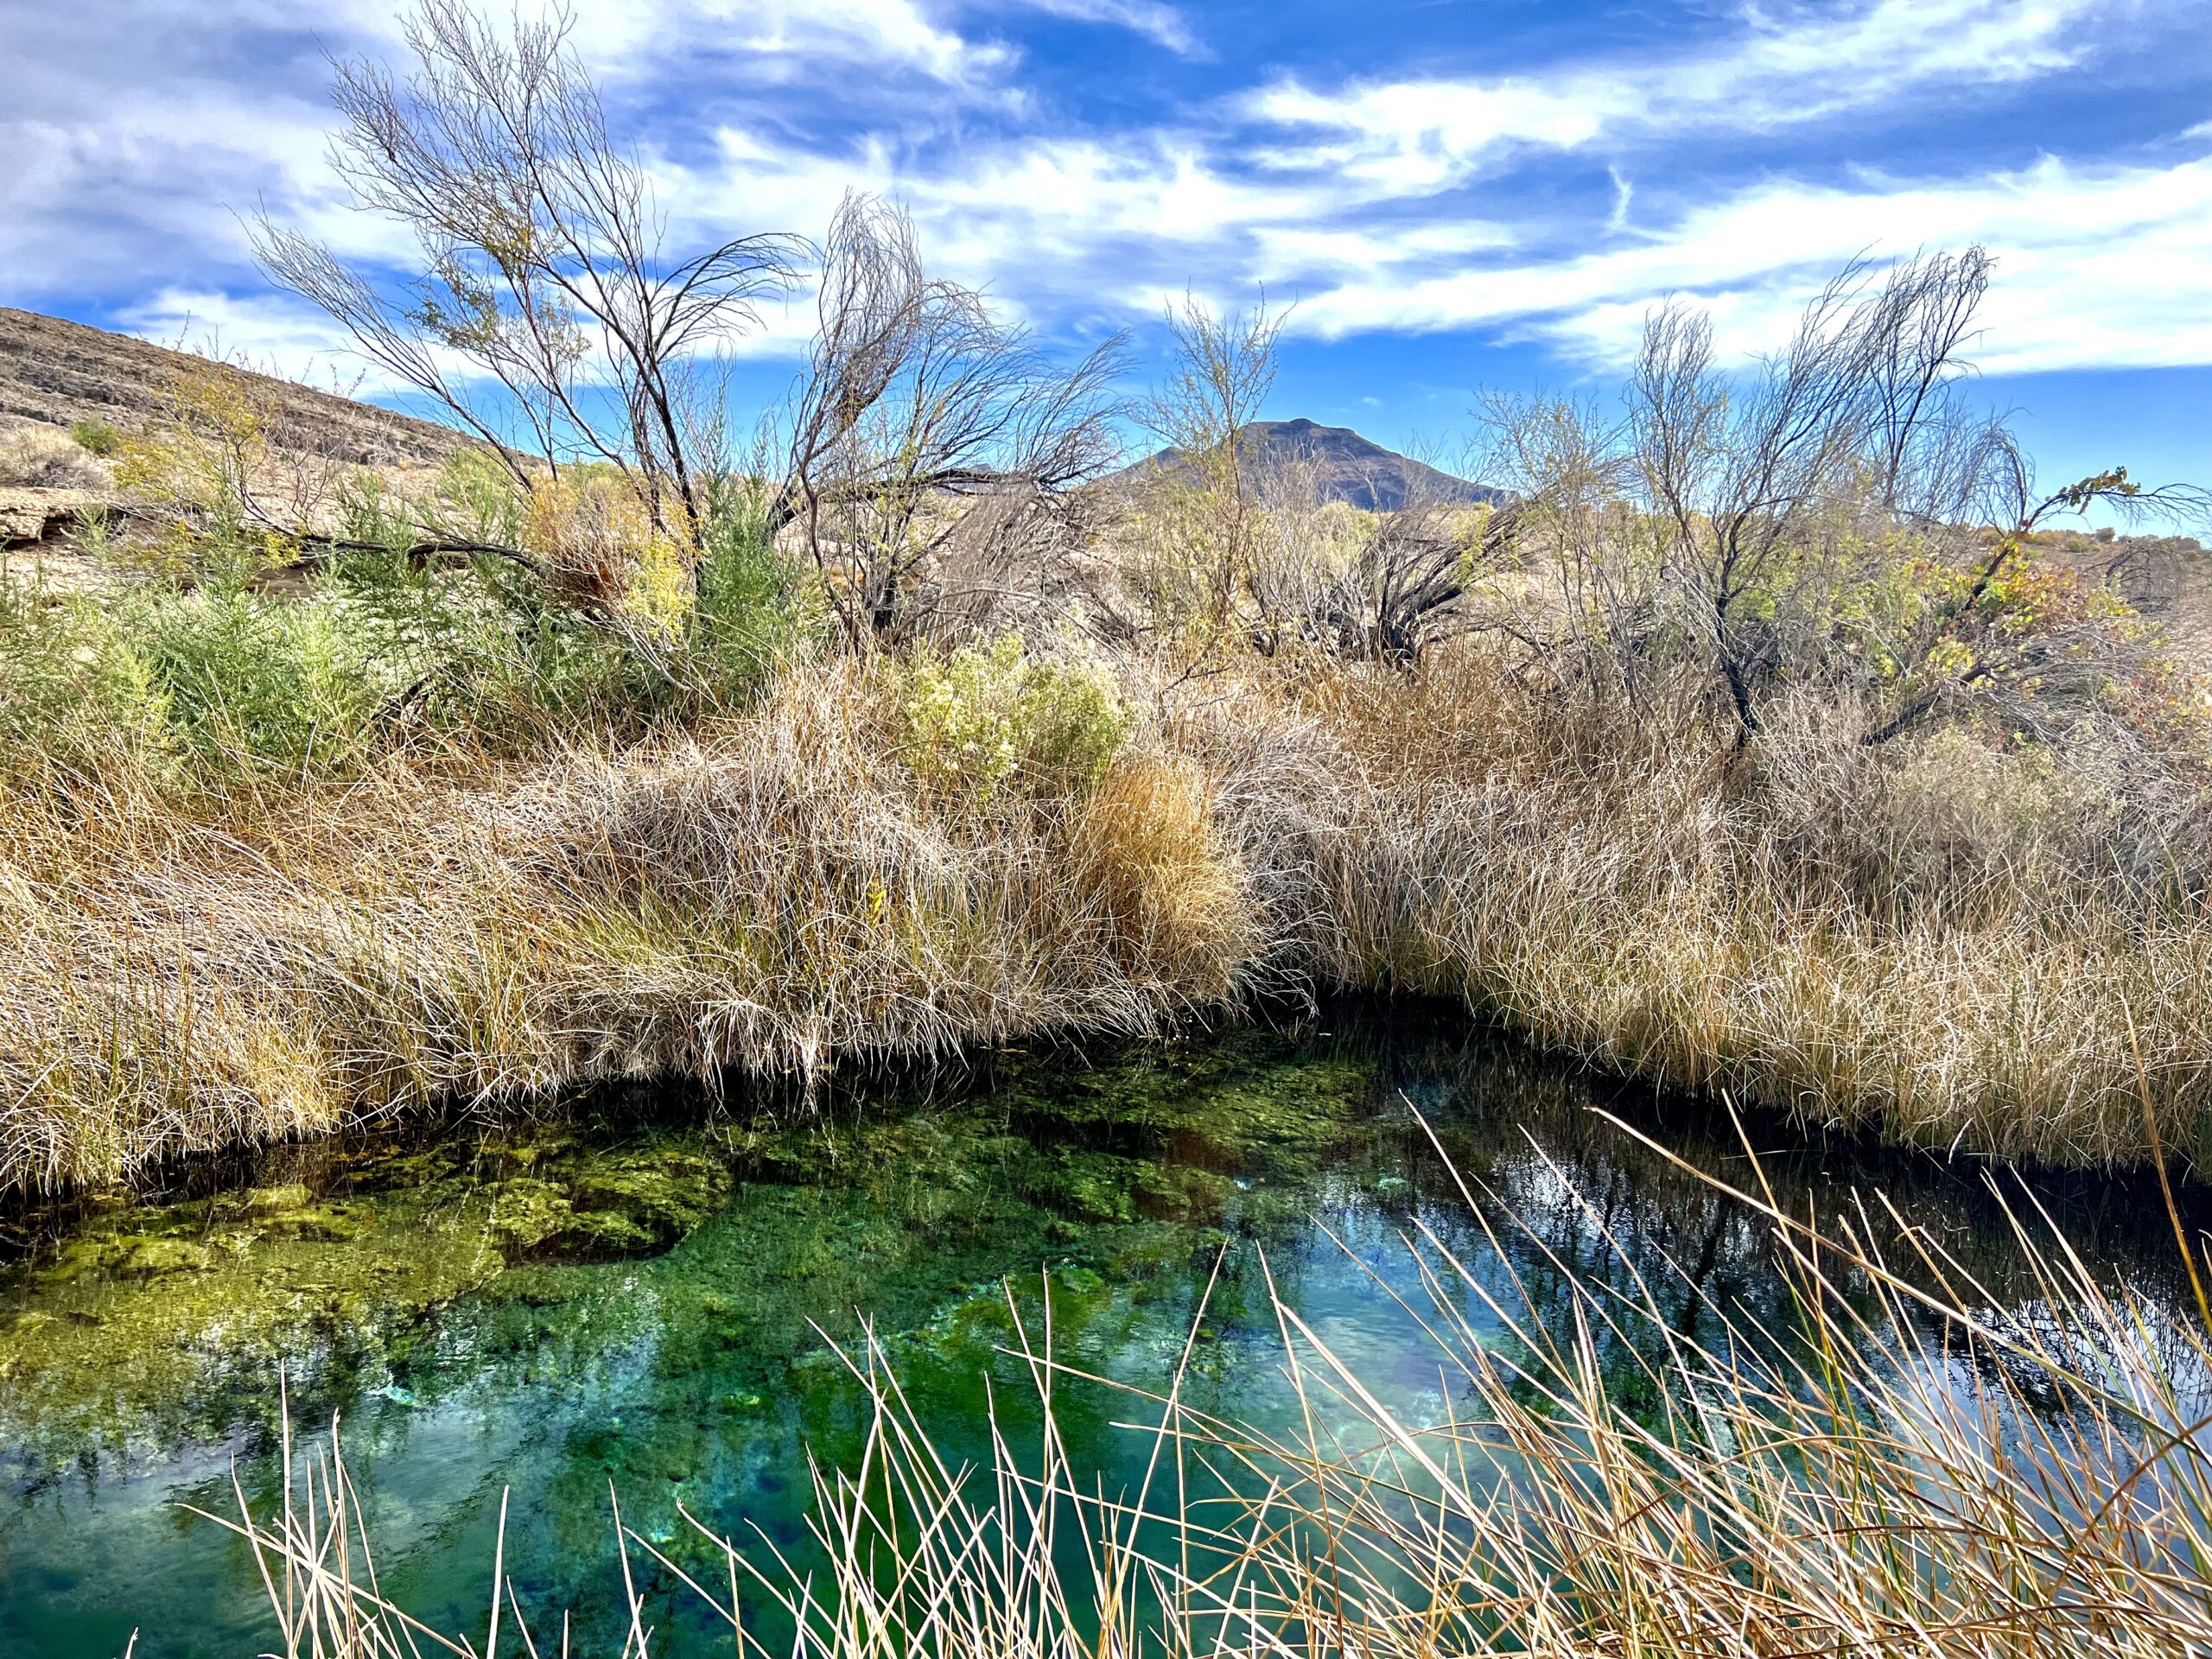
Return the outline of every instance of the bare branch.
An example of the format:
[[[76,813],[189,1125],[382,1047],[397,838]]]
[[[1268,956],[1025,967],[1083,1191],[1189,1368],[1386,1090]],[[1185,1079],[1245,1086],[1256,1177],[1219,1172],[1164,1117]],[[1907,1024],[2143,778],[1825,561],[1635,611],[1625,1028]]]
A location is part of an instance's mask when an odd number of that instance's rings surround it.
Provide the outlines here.
[[[644,168],[613,139],[596,88],[567,44],[567,15],[496,29],[461,0],[419,0],[403,29],[416,67],[402,81],[383,65],[359,60],[336,65],[334,97],[344,123],[331,158],[361,207],[397,220],[415,235],[420,265],[401,289],[391,292],[317,242],[262,217],[254,226],[256,251],[270,278],[314,302],[345,327],[365,357],[441,404],[465,428],[494,447],[523,485],[532,474],[510,450],[534,450],[550,472],[576,458],[607,461],[631,477],[658,528],[690,542],[704,512],[708,480],[724,458],[702,452],[695,378],[720,340],[757,324],[756,302],[789,280],[803,245],[776,234],[738,237],[683,260],[663,256],[664,226]]]
[[[825,242],[818,327],[807,371],[793,395],[780,518],[794,524],[824,576],[852,643],[922,626],[943,556],[957,541],[966,498],[991,497],[995,505],[975,526],[996,525],[990,536],[966,537],[970,552],[1001,534],[1021,539],[1071,519],[1058,499],[1115,461],[1112,384],[1125,358],[1122,337],[1114,335],[1069,370],[1048,363],[1023,331],[999,325],[977,292],[926,275],[908,215],[892,204],[854,195],[842,205]]]

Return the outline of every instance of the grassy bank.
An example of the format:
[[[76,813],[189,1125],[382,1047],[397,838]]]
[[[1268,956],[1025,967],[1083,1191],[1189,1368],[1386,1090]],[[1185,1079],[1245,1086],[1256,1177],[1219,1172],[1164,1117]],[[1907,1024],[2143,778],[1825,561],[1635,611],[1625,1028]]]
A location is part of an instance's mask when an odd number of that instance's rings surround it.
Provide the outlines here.
[[[1494,662],[1472,655],[1433,664],[1419,680],[1338,674],[1300,689],[1286,740],[1313,746],[1299,764],[1280,766],[1248,845],[1284,837],[1301,851],[1279,866],[1308,885],[1313,963],[1331,980],[1454,994],[1535,1041],[1615,1071],[1933,1147],[2098,1166],[2142,1159],[2152,1135],[2195,1160],[2212,1150],[2212,922],[2200,898],[2122,874],[2126,833],[2113,804],[2034,754],[1991,748],[1946,732],[1873,754],[1857,743],[1848,708],[1815,707],[1763,733],[1746,753],[1700,721],[1650,729],[1554,708],[1512,690]]]
[[[4,1172],[16,1183],[111,1179],[164,1154],[308,1131],[447,1096],[514,1104],[593,1077],[662,1072],[812,1074],[859,1056],[928,1056],[1053,1029],[1140,1032],[1231,998],[1255,950],[1255,925],[1208,804],[1206,779],[1170,756],[1116,755],[1082,789],[929,787],[896,758],[886,728],[899,720],[893,677],[839,664],[781,677],[752,714],[619,747],[579,734],[541,757],[395,760],[336,784],[245,790],[178,803],[120,757],[59,790],[24,791],[8,801],[3,909],[14,954],[0,1036],[8,1096]]]
[[[185,783],[122,742],[13,779],[0,815],[0,910],[13,955],[0,1016],[1,1172],[19,1185],[105,1180],[173,1153],[301,1133],[452,1097],[512,1105],[609,1074],[792,1075],[1052,1032],[1135,1033],[1303,984],[1448,992],[1537,1040],[1612,1068],[1941,1147],[2088,1163],[2126,1163],[2146,1154],[2145,1083],[2167,1147],[2195,1158],[2212,1149],[2212,924],[2193,900],[2142,906],[2079,869],[2038,868],[2066,826],[2035,763],[1936,743],[1866,760],[1818,728],[1764,739],[1744,763],[1712,732],[1608,732],[1522,697],[1472,651],[1420,672],[1259,664],[1176,694],[1002,657],[958,691],[1016,759],[985,779],[916,710],[947,673],[824,655],[770,672],[750,705],[631,734],[575,724],[503,753],[465,738],[400,748],[338,776]]]

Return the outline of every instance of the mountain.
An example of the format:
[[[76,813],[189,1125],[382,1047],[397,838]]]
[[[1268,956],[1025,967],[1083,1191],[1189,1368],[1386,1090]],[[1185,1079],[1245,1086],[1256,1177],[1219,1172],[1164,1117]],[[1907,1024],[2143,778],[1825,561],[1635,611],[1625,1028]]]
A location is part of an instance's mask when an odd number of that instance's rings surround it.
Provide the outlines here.
[[[1292,477],[1298,469],[1311,468],[1311,486],[1320,500],[1342,502],[1368,511],[1397,511],[1411,500],[1459,505],[1493,504],[1505,499],[1503,492],[1462,479],[1387,448],[1346,428],[1325,426],[1307,418],[1250,423],[1237,436],[1241,458],[1250,471],[1261,476]],[[1114,480],[1133,481],[1149,470],[1185,465],[1179,450],[1164,449],[1112,476]]]
[[[163,393],[181,369],[207,370],[207,359],[62,319],[0,306],[0,429],[28,422],[58,427],[94,418],[119,428],[133,427],[158,411]],[[354,464],[379,467],[435,465],[467,440],[448,428],[243,369],[227,368],[268,397],[279,416],[281,447],[310,450]]]

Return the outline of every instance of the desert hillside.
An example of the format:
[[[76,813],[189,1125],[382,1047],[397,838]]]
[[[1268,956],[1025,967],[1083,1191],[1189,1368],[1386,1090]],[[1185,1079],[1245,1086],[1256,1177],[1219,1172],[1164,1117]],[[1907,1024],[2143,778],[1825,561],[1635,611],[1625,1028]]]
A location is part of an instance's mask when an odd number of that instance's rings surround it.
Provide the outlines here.
[[[206,359],[122,334],[43,315],[0,306],[0,428],[28,422],[60,427],[94,419],[118,427],[135,426],[156,412],[181,370],[205,370]],[[281,409],[286,427],[319,453],[348,463],[378,467],[436,464],[464,440],[445,427],[243,369],[232,368]]]
[[[1347,428],[1326,426],[1305,417],[1284,421],[1255,421],[1239,429],[1240,459],[1255,474],[1301,483],[1319,503],[1338,502],[1365,511],[1397,512],[1411,503],[1468,506],[1502,499],[1502,492],[1456,476],[1386,448]],[[1184,466],[1182,455],[1172,448],[1153,454],[1117,475],[1123,479],[1136,479],[1154,469]]]

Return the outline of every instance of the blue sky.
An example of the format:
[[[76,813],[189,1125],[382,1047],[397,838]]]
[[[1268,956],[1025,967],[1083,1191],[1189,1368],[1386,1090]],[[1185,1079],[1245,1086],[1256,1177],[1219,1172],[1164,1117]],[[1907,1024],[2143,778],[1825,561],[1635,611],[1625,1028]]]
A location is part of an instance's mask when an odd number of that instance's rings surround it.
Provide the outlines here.
[[[1796,4],[1416,0],[1175,5],[1166,0],[578,0],[574,39],[652,168],[679,243],[766,228],[818,232],[848,187],[907,201],[933,262],[1069,347],[1122,326],[1156,349],[1162,303],[1186,289],[1225,304],[1265,291],[1294,308],[1272,415],[1309,415],[1450,458],[1465,440],[1478,387],[1611,392],[1644,311],[1669,293],[1708,303],[1726,352],[1772,347],[1808,293],[1845,258],[1982,241],[1999,260],[1977,357],[1986,397],[2016,408],[2051,480],[2124,461],[2141,478],[2212,477],[2212,0],[1827,0]],[[351,210],[324,164],[326,54],[397,54],[391,7],[367,0],[86,0],[0,5],[0,300],[170,340],[188,331],[296,372],[348,374],[329,327],[257,280],[237,216],[260,202],[372,263],[404,251],[387,229]],[[786,381],[810,310],[801,296],[750,343],[742,387],[763,397]]]

